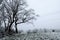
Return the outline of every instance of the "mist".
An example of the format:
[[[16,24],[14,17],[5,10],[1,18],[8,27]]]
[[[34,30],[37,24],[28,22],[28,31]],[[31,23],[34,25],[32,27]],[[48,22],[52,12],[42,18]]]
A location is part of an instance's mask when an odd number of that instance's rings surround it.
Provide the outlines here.
[[[26,24],[21,24],[24,26],[20,27],[20,28],[24,30],[35,29],[37,28],[37,29],[41,28],[52,29],[60,29],[60,0],[27,0],[28,7],[34,9],[36,14],[37,14],[41,17],[38,17],[36,21],[33,22],[34,26],[35,26],[34,28],[33,25],[29,24],[28,25]],[[20,26],[22,25],[17,25]],[[27,29],[27,28],[28,28],[29,29]]]

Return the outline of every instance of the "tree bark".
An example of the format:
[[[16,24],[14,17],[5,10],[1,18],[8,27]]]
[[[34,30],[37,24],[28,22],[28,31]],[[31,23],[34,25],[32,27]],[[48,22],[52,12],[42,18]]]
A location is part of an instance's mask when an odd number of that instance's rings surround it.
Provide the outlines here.
[[[14,22],[15,21],[11,22],[10,26],[9,24],[8,32],[11,32],[11,27]]]
[[[15,25],[16,33],[18,33],[17,25],[16,21],[17,23],[17,15],[15,18]]]
[[[15,22],[16,33],[18,33],[17,24]]]

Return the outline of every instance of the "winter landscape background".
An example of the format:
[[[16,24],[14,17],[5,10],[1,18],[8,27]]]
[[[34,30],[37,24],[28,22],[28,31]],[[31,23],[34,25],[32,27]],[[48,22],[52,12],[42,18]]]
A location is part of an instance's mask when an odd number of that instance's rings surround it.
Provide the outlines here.
[[[35,22],[33,22],[35,26],[34,28],[33,25],[29,24],[28,25],[26,24],[20,24],[23,26],[19,28],[22,28],[20,29],[26,30],[30,29],[41,28],[54,29],[60,29],[60,0],[27,0],[28,6],[29,4],[28,8],[31,8],[35,10],[35,13],[40,15],[40,18],[39,16]],[[36,24],[37,24],[37,25],[36,26]],[[19,26],[20,26],[20,25],[19,24]],[[25,26],[27,27],[24,27]],[[26,29],[27,28],[29,29]]]
[[[34,9],[34,12],[39,15],[36,20],[32,21],[32,23],[26,23],[20,24],[17,26],[19,31],[17,34],[10,35],[8,36],[9,35],[6,36],[7,35],[2,34],[2,35],[1,34],[0,32],[0,35],[1,36],[2,36],[3,35],[5,36],[3,37],[1,37],[0,38],[0,40],[60,40],[60,0],[26,0],[27,4],[28,4],[28,8],[30,8]],[[1,28],[0,28],[1,29],[3,30],[4,32],[3,28]],[[0,29],[0,31],[1,32],[1,31]]]

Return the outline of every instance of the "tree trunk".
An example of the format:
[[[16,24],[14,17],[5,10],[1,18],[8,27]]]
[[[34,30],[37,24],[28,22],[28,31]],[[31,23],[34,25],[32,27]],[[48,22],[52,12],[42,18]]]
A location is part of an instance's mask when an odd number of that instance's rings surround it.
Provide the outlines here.
[[[11,22],[9,26],[6,27],[8,28],[4,29],[9,32],[7,33],[11,33],[11,27],[14,22],[15,21]]]
[[[4,19],[4,25],[6,29],[6,24]]]
[[[15,25],[16,33],[18,33],[17,25],[16,21],[17,23],[17,16],[15,16]]]
[[[9,26],[8,31],[10,34],[11,30],[11,27]]]
[[[18,33],[17,24],[15,22],[16,33]]]
[[[15,25],[16,33],[18,33],[17,24],[15,19]]]

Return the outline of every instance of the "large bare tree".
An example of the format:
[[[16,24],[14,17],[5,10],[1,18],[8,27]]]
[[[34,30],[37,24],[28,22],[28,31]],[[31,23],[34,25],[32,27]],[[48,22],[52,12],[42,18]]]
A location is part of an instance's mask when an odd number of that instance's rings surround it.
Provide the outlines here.
[[[7,30],[10,34],[12,27],[13,23],[14,25],[15,29],[16,27],[16,32],[18,32],[17,25],[23,23],[29,22],[30,20],[35,19],[35,13],[33,11],[35,10],[31,9],[28,9],[26,8],[27,6],[26,2],[23,0],[3,0],[3,1],[0,6],[0,16],[1,20],[0,18],[1,22],[4,22],[1,24],[4,24],[5,30],[6,32]]]

